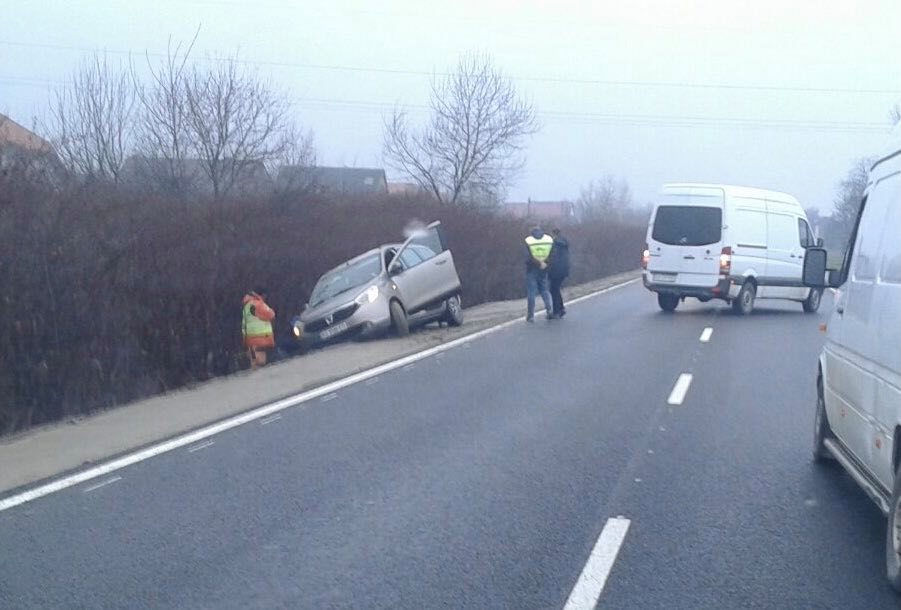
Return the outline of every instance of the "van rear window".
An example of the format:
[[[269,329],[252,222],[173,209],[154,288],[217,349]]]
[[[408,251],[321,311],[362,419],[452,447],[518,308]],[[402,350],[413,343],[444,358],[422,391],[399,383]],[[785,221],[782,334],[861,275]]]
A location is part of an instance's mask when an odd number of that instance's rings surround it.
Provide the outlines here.
[[[660,206],[657,210],[652,233],[652,238],[656,241],[664,244],[698,246],[713,244],[721,241],[722,223],[722,209],[713,207],[693,206]]]

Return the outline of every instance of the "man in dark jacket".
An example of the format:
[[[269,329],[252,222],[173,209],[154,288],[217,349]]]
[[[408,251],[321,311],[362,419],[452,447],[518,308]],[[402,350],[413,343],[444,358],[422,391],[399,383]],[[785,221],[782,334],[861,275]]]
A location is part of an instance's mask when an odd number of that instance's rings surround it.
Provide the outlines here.
[[[562,318],[566,312],[561,291],[562,285],[570,272],[570,263],[569,242],[562,236],[559,227],[552,230],[553,240],[553,245],[548,263],[548,272],[550,287],[550,293],[553,303],[553,315],[557,318]]]

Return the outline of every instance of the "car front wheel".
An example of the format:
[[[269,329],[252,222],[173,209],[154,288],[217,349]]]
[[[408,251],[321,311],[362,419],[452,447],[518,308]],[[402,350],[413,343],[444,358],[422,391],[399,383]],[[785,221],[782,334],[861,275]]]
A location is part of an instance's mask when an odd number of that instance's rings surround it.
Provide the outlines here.
[[[401,304],[397,301],[391,301],[389,308],[392,325],[393,330],[397,336],[402,337],[409,335],[409,321],[405,311]]]

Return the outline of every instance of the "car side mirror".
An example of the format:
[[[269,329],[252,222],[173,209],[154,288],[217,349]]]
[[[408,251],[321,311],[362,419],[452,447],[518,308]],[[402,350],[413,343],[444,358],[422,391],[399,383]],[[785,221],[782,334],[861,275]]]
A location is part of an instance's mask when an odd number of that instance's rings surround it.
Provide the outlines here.
[[[802,279],[804,285],[808,287],[817,288],[823,288],[827,286],[826,279],[827,252],[824,248],[818,247],[808,248],[804,260]]]

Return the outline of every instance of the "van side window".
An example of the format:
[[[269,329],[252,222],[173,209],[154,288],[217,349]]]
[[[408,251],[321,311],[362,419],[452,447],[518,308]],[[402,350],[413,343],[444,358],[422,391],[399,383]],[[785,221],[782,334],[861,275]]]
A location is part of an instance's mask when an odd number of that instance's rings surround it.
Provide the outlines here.
[[[858,281],[871,282],[875,280],[880,259],[880,242],[889,206],[889,202],[884,199],[891,187],[883,180],[875,186],[869,195],[867,203],[863,209],[858,228],[856,244],[852,257],[852,281]]]
[[[882,260],[879,274],[882,281],[888,283],[901,284],[901,174],[895,173],[879,183],[874,193],[889,208],[883,229],[883,235],[881,247]]]
[[[799,237],[801,246],[806,248],[814,245],[814,243],[808,223],[804,220],[799,218],[798,223]]]

